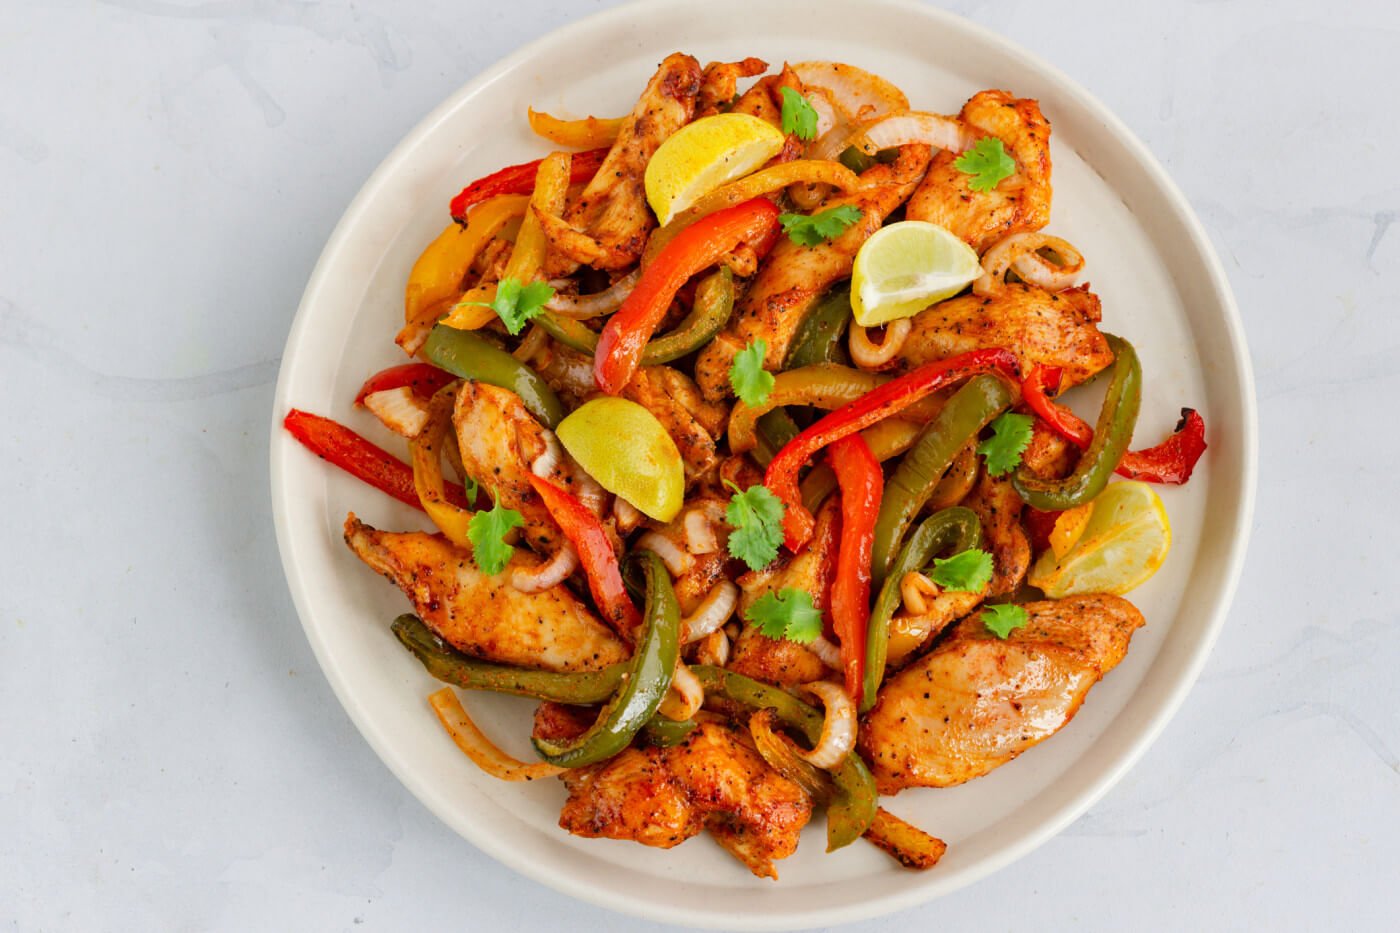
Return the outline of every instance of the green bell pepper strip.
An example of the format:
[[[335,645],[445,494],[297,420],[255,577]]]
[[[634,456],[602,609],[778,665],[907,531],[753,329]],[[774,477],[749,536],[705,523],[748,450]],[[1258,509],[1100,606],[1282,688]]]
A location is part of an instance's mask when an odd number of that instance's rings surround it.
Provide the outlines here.
[[[1059,511],[1077,507],[1093,500],[1105,487],[1129,447],[1140,407],[1142,374],[1140,363],[1134,348],[1129,342],[1111,334],[1104,334],[1115,355],[1111,380],[1095,427],[1093,440],[1082,455],[1074,471],[1062,479],[1049,479],[1036,476],[1023,464],[1012,477],[1012,485],[1027,504],[1042,511]]]
[[[729,320],[734,306],[733,274],[728,268],[723,267],[701,281],[697,288],[692,309],[673,330],[648,342],[641,359],[642,365],[661,365],[694,352],[710,342]],[[553,338],[571,349],[591,355],[595,354],[600,336],[581,322],[546,310],[533,320]]]
[[[765,414],[758,419],[756,426],[758,444],[750,453],[761,466],[766,466],[781,448],[800,433],[800,428],[785,409],[779,408]]]
[[[435,679],[461,688],[509,694],[575,705],[601,703],[616,693],[627,665],[620,662],[598,671],[582,672],[557,672],[528,669],[474,659],[456,650],[434,633],[414,614],[402,614],[391,624],[391,631]]]
[[[685,741],[696,728],[698,724],[693,720],[671,720],[657,713],[646,723],[642,730],[642,736],[651,745],[664,748],[672,747]]]
[[[838,161],[853,172],[860,174],[878,162],[884,164],[894,162],[899,156],[899,147],[892,147],[880,150],[873,156],[869,155],[857,146],[849,146],[838,155]]]
[[[795,336],[784,367],[789,370],[824,362],[848,363],[848,358],[844,346],[843,337],[852,317],[849,282],[832,287],[809,311],[802,321]]]
[[[624,749],[656,712],[670,687],[679,655],[679,608],[670,578],[660,557],[651,551],[639,552],[638,559],[645,583],[645,606],[633,656],[626,666],[619,691],[602,707],[595,723],[581,735],[569,742],[534,738],[533,744],[544,760],[559,767],[577,768],[610,758]]]
[[[965,445],[1014,401],[1012,389],[1005,380],[991,375],[978,375],[967,381],[950,399],[938,416],[926,429],[902,460],[886,486],[877,523],[872,558],[872,579],[877,582],[885,580],[907,530],[954,459]]]
[[[975,513],[965,507],[949,507],[930,516],[912,533],[892,563],[872,609],[867,630],[865,676],[861,712],[867,711],[873,706],[884,675],[888,650],[890,623],[900,604],[900,583],[906,574],[923,570],[939,552],[948,549],[954,554],[982,546],[981,522]]]
[[[814,747],[819,741],[824,718],[823,713],[784,690],[714,666],[694,665],[690,668],[705,688],[705,692],[754,709],[772,709],[783,723],[802,732]],[[878,795],[873,776],[859,754],[853,750],[839,768],[832,772],[835,794],[827,806],[828,851],[834,851],[855,841],[871,826],[878,808]]]
[[[424,358],[438,367],[460,377],[493,385],[515,392],[521,399],[528,411],[550,429],[555,428],[567,413],[556,395],[539,375],[509,354],[472,332],[459,330],[439,324],[433,328],[421,351]]]

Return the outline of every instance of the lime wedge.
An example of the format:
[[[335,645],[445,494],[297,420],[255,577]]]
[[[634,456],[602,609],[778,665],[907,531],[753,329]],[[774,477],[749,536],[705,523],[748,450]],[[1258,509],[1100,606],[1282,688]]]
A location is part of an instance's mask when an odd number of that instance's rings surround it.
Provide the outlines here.
[[[632,401],[616,397],[600,397],[587,402],[562,420],[556,430],[557,438],[575,461],[607,490],[619,496],[648,516],[662,522],[670,521],[681,509],[684,492],[684,472],[680,454],[672,438],[658,420],[644,407]]]
[[[953,296],[983,274],[977,253],[958,237],[943,227],[922,221],[903,221],[882,227],[863,244],[854,261],[851,297],[855,321],[862,326],[871,327],[912,316],[927,307]]]

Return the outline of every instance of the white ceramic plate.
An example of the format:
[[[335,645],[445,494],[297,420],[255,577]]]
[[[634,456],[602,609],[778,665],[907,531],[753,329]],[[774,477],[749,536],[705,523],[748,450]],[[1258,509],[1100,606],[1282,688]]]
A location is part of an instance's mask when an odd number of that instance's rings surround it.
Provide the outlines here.
[[[517,871],[579,898],[650,918],[729,929],[776,929],[846,922],[909,906],[966,885],[1027,853],[1082,813],[1134,763],[1165,724],[1195,679],[1226,615],[1244,553],[1255,491],[1256,413],[1248,356],[1227,282],[1190,208],[1149,153],[1110,112],[1059,72],[976,25],[928,7],[892,0],[840,3],[656,0],[604,12],[540,39],[483,73],[430,114],[385,160],[347,210],[321,256],[289,335],[276,394],[271,447],[272,493],[278,540],[292,594],[310,642],[335,692],[369,743],[409,789],[462,836]],[[757,55],[768,61],[830,59],[858,64],[894,80],[919,108],[954,113],[973,91],[993,86],[1038,99],[1053,128],[1055,206],[1050,230],[1075,242],[1089,259],[1088,277],[1104,302],[1104,328],[1132,339],[1144,360],[1146,390],[1138,446],[1165,435],[1183,404],[1201,408],[1208,422],[1210,449],[1188,486],[1163,490],[1174,528],[1175,546],[1162,572],[1131,595],[1148,618],[1124,663],[1095,688],[1077,718],[1060,735],[979,781],[954,789],[905,791],[886,806],[951,843],[947,857],[929,873],[909,873],[866,844],[825,855],[822,821],[807,829],[798,853],[780,864],[780,882],[756,880],[703,835],[665,853],[628,842],[576,839],[556,826],[564,790],[555,782],[504,784],[481,775],[446,738],[423,700],[436,685],[388,633],[388,622],[407,605],[397,589],[366,569],[343,545],[339,528],[350,508],[382,529],[424,528],[424,518],[321,463],[279,429],[291,406],[337,417],[395,450],[402,447],[349,404],[362,378],[403,358],[390,339],[402,321],[402,287],[416,254],[445,225],[447,200],[468,180],[548,151],[526,128],[526,106],[582,115],[624,113],[663,56],[678,48],[707,61]],[[506,746],[526,756],[530,702],[473,694],[473,709]]]

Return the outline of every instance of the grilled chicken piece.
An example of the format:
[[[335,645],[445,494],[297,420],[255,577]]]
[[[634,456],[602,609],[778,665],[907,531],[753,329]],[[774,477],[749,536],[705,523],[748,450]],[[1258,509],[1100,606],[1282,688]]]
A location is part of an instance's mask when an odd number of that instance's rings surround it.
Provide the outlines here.
[[[777,878],[773,862],[793,854],[800,832],[811,817],[812,802],[798,786],[774,770],[728,726],[705,720],[683,743],[670,748],[630,748],[606,762],[565,772],[561,777],[570,793],[561,813],[560,826],[578,836],[631,840],[659,848],[671,848],[708,828],[719,842],[759,877]],[[537,736],[542,723],[537,715]]]
[[[858,191],[834,194],[823,201],[818,211],[851,204],[863,210],[861,218],[840,236],[814,247],[800,246],[786,237],[780,238],[742,298],[726,328],[699,354],[695,369],[697,381],[708,399],[721,400],[733,394],[728,377],[735,355],[755,339],[766,340],[765,369],[779,370],[787,356],[793,339],[811,306],[835,283],[850,276],[856,253],[866,240],[881,227],[886,217],[903,202],[928,166],[930,149],[921,145],[903,146],[896,162],[872,166],[861,177],[866,186]]]
[[[1134,631],[1144,623],[1141,613],[1128,601],[1112,595],[1088,595],[1026,604],[1029,622],[1003,641],[987,630],[979,614],[963,620],[944,643],[886,683],[860,731],[861,747],[875,775],[880,793],[893,793],[910,786],[953,786],[988,773],[1058,731],[1075,715],[1091,687],[1123,659]]]
[[[767,63],[755,57],[750,57],[738,62],[711,62],[705,66],[696,105],[695,119],[719,113],[736,100],[738,79],[760,75],[767,70]]]
[[[567,225],[591,238],[603,253],[585,259],[599,269],[620,270],[634,263],[640,256],[654,220],[647,204],[644,186],[644,172],[648,161],[663,141],[691,120],[701,86],[701,70],[698,62],[691,56],[675,52],[664,60],[622,126],[617,139],[596,174],[562,218]],[[558,268],[551,259],[550,275],[571,272],[572,268]]]
[[[890,622],[890,634],[887,659],[887,668],[899,669],[917,652],[934,639],[951,624],[968,614],[980,604],[988,593],[984,590],[975,592],[944,591],[929,599],[922,612],[912,612],[907,605]]]
[[[779,74],[760,79],[733,104],[732,112],[742,113],[758,117],[781,129],[781,113],[782,109],[781,88],[788,87],[800,94],[805,93],[805,87],[799,78],[786,63]],[[793,133],[787,134],[783,148],[764,166],[777,165],[800,158],[805,150],[806,142]]]
[[[674,589],[683,618],[693,613],[717,584],[726,579],[725,568],[728,561],[726,546],[729,530],[725,517],[727,498],[707,491],[687,497],[683,510],[670,522],[651,529],[654,533],[664,538],[686,557],[690,567],[674,577]]]
[[[811,594],[814,606],[826,612],[829,602],[829,590],[835,567],[839,526],[839,499],[831,496],[818,511],[812,541],[803,553],[764,570],[744,574],[738,581],[741,590],[739,615],[744,616],[755,601],[765,594],[792,588]],[[818,656],[805,646],[786,639],[772,639],[762,634],[755,625],[746,624],[735,644],[728,669],[765,682],[785,686],[807,683],[827,677],[829,671]]]
[[[973,190],[970,184],[974,176],[960,171],[954,163],[959,154],[942,150],[934,159],[925,178],[910,200],[907,211],[908,219],[934,222],[954,232],[980,253],[1008,233],[1041,230],[1049,222],[1051,202],[1050,124],[1043,116],[1035,100],[1014,98],[1003,90],[985,90],[976,94],[962,107],[961,120],[980,137],[991,136],[1000,139],[1017,164],[1017,172],[986,193]]]
[[[988,591],[990,596],[1011,593],[1018,588],[1027,575],[1031,557],[1031,550],[1028,538],[1020,522],[1020,518],[1024,503],[1012,485],[1009,476],[993,477],[984,470],[972,492],[964,500],[962,505],[975,513],[980,521],[986,546],[993,558],[994,570]]]
[[[477,568],[469,553],[436,534],[382,532],[362,523],[351,513],[345,522],[345,541],[366,564],[398,585],[411,600],[418,615],[438,635],[462,652],[487,660],[557,671],[595,670],[628,658],[631,651],[562,584],[533,595],[521,592],[508,583],[509,569],[497,576],[487,576]],[[511,566],[531,565],[538,559],[518,549]]]
[[[969,294],[938,303],[915,315],[901,354],[910,367],[977,349],[1005,346],[1017,355],[1023,369],[1037,363],[1063,368],[1063,389],[1081,383],[1112,363],[1113,355],[1096,325],[1101,317],[1099,298],[1082,286],[1055,293],[1024,283],[1010,283],[996,295],[985,298]]]

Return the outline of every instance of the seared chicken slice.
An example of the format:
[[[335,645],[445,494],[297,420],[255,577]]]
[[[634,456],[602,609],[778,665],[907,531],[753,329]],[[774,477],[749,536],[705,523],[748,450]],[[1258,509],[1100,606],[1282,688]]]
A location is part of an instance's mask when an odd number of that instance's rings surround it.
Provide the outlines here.
[[[1128,601],[1112,595],[1088,595],[1026,604],[1028,623],[1003,641],[987,630],[980,614],[968,617],[934,650],[887,682],[860,730],[861,748],[875,775],[880,793],[894,793],[909,786],[952,786],[986,774],[1058,731],[1075,715],[1091,687],[1123,659],[1134,631],[1144,623],[1141,613]]]
[[[1012,485],[1009,474],[995,478],[984,470],[972,492],[964,500],[962,505],[975,513],[979,518],[986,547],[993,557],[994,573],[988,589],[989,595],[999,595],[1012,592],[1018,588],[1028,572],[1031,555],[1030,543],[1020,522],[1024,503]]]
[[[487,660],[557,671],[596,670],[627,658],[631,651],[563,584],[538,593],[522,593],[509,583],[509,570],[491,577],[478,570],[469,553],[436,534],[381,532],[361,522],[351,513],[345,522],[345,541],[366,564],[398,585],[411,600],[418,615],[438,635],[462,652]],[[537,559],[518,548],[510,566],[533,565]]]
[[[652,528],[652,533],[665,539],[684,559],[688,568],[674,576],[674,588],[682,617],[693,614],[716,585],[727,579],[724,571],[729,559],[725,548],[730,530],[724,517],[728,499],[710,493],[700,493],[687,498],[683,509],[670,523]]]
[[[817,210],[825,210],[846,204],[861,208],[861,218],[841,235],[814,247],[805,247],[781,236],[743,296],[725,329],[699,354],[695,369],[697,381],[708,400],[722,400],[733,393],[728,377],[735,355],[757,338],[766,341],[765,369],[780,370],[798,330],[809,309],[833,284],[850,276],[856,253],[864,242],[881,227],[886,217],[904,201],[927,167],[930,150],[922,145],[903,146],[896,162],[872,166],[860,177],[867,186],[858,191],[836,194],[826,199]]]
[[[925,178],[909,200],[907,218],[932,222],[951,230],[980,253],[1008,233],[1039,230],[1049,222],[1051,202],[1050,126],[1034,100],[1014,98],[1003,90],[985,90],[976,94],[963,106],[960,119],[978,136],[999,138],[1017,164],[1017,171],[988,192],[976,191],[970,186],[974,176],[958,169],[954,163],[959,154],[942,150],[934,159]]]
[[[894,669],[902,667],[915,653],[928,644],[950,625],[976,608],[988,593],[985,588],[977,592],[944,591],[926,600],[926,605],[917,613],[906,604],[902,607],[902,611],[891,619],[887,661],[887,668]]]
[[[810,594],[815,607],[825,612],[829,603],[829,590],[835,566],[840,516],[838,498],[830,497],[818,511],[812,541],[802,553],[761,571],[747,573],[739,578],[741,618],[763,594],[793,588]],[[746,624],[734,647],[728,669],[765,682],[785,686],[807,683],[829,676],[825,664],[809,648],[788,639],[772,639],[762,634],[755,625]]]
[[[1082,286],[1053,294],[1037,286],[1011,282],[995,296],[985,298],[969,294],[938,303],[915,315],[901,354],[910,367],[981,348],[1006,347],[1016,354],[1024,370],[1036,363],[1063,368],[1063,389],[1083,382],[1112,363],[1113,354],[1096,326],[1101,317],[1099,298]]]
[[[621,270],[634,263],[642,253],[649,232],[655,222],[647,204],[643,175],[648,161],[663,141],[691,120],[701,85],[701,70],[698,61],[689,55],[674,52],[663,61],[629,116],[625,119],[616,141],[591,182],[583,190],[577,201],[569,206],[563,219],[568,225],[592,238],[602,250],[601,257],[589,257],[590,263],[600,269]],[[573,270],[551,267],[551,274]]]
[[[811,799],[795,784],[774,770],[728,726],[705,720],[683,743],[670,748],[629,748],[606,762],[565,772],[561,777],[570,793],[561,813],[560,826],[578,836],[631,840],[659,848],[671,848],[708,828],[720,843],[759,877],[777,878],[773,862],[795,852],[801,828],[811,819]],[[559,716],[542,708],[536,719],[536,735],[558,734]]]
[[[767,63],[758,58],[750,57],[738,62],[712,62],[706,65],[702,74],[702,83],[697,97],[695,119],[716,114],[736,101],[738,79],[760,75],[767,70]]]

